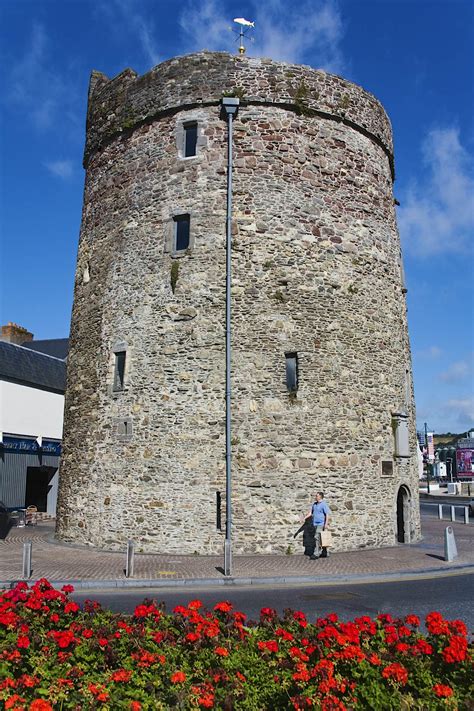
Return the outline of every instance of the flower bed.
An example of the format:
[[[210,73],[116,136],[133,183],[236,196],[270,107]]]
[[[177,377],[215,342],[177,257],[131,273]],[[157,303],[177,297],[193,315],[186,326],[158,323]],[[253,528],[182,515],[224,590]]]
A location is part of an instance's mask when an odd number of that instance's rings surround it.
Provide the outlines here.
[[[335,613],[310,624],[302,612],[286,610],[282,619],[270,608],[262,609],[259,622],[248,622],[244,613],[235,611],[229,602],[219,602],[210,612],[196,599],[186,607],[177,606],[171,615],[149,600],[138,606],[132,616],[111,613],[89,600],[82,611],[70,597],[71,585],[57,591],[44,579],[29,588],[25,582],[0,595],[0,696],[4,709],[42,711],[50,709],[198,709],[202,708],[259,710],[264,709],[412,709],[473,709],[474,690],[472,645],[468,643],[466,627],[461,620],[447,621],[436,611],[426,616],[427,635],[420,632],[420,621],[414,614],[398,620],[386,615],[356,618],[353,622],[341,622]]]

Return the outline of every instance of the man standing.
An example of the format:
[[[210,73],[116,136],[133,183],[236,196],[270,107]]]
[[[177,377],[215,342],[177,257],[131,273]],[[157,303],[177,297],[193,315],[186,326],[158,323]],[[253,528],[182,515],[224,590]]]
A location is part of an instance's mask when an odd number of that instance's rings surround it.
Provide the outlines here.
[[[327,528],[329,524],[329,516],[331,512],[329,507],[324,498],[324,492],[316,492],[316,500],[312,507],[311,512],[307,518],[312,515],[315,532],[315,537],[316,545],[314,554],[310,558],[311,560],[315,560],[320,557],[324,558],[328,557],[327,547],[322,547],[320,533]]]

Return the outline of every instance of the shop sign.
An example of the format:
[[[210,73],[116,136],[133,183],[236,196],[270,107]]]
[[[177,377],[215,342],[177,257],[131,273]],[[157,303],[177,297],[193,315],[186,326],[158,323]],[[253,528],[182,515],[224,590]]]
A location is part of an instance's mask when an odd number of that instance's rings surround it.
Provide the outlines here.
[[[41,447],[35,439],[5,436],[3,438],[3,451],[11,453],[19,453],[43,455],[60,456],[61,452],[61,442],[53,440],[43,439]]]

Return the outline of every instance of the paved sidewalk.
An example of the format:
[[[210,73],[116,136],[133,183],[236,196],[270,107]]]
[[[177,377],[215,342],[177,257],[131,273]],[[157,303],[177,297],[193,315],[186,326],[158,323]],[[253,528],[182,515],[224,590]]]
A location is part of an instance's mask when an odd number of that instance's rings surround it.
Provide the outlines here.
[[[399,545],[388,548],[334,553],[327,559],[312,561],[300,553],[291,555],[234,555],[232,579],[223,578],[223,556],[191,556],[136,554],[133,579],[124,578],[125,553],[107,552],[54,542],[54,522],[43,522],[34,527],[12,528],[5,540],[0,540],[0,587],[8,587],[22,578],[22,557],[23,543],[29,539],[32,543],[32,581],[44,577],[56,584],[72,582],[76,588],[142,586],[248,584],[307,582],[353,582],[461,572],[474,572],[474,524],[465,525],[422,516],[423,542],[412,545]],[[447,525],[453,525],[459,555],[451,564],[444,561],[444,532]]]

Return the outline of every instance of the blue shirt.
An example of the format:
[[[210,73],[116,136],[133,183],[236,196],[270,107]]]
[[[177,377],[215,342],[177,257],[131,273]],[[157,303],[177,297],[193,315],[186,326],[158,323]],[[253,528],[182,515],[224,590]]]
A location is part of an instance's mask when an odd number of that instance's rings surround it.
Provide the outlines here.
[[[314,503],[312,508],[313,524],[315,526],[320,526],[324,525],[325,521],[325,514],[327,517],[331,513],[330,509],[325,500]]]

